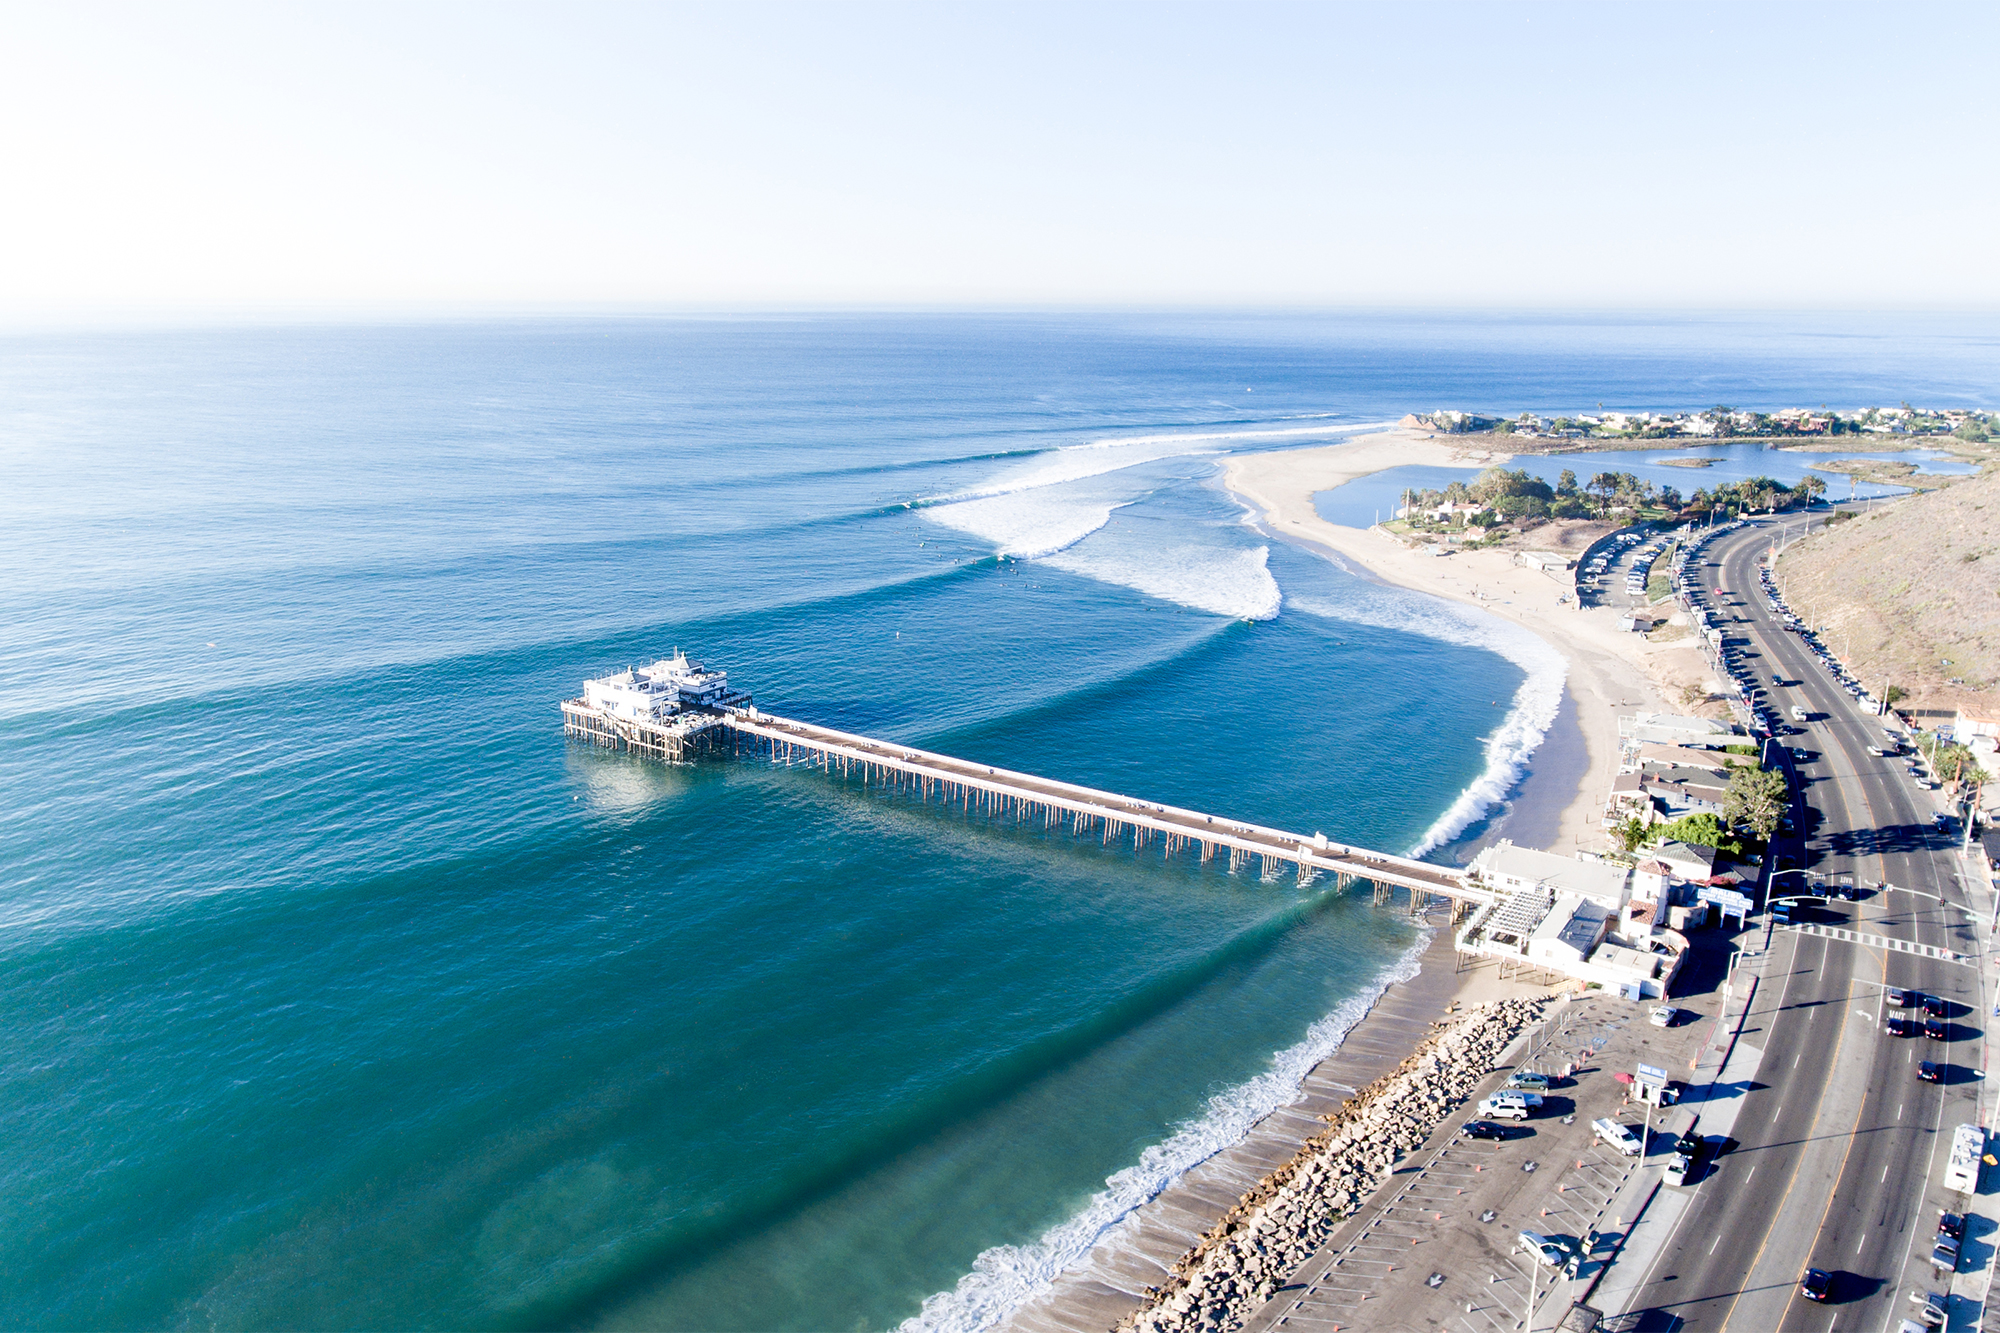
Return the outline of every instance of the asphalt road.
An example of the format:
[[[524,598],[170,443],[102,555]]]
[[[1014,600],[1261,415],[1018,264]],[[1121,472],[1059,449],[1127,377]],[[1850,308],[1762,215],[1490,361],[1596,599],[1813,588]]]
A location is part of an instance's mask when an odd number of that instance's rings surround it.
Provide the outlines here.
[[[1684,1213],[1629,1308],[1648,1311],[1638,1328],[1892,1330],[1909,1310],[1907,1291],[1945,1289],[1927,1263],[1937,1213],[1948,1200],[1939,1183],[1953,1128],[1978,1119],[1975,1071],[1985,1067],[1981,977],[1974,967],[1803,931],[1773,931],[1744,1041],[1764,1051],[1734,1127],[1736,1144],[1691,1191]],[[1756,570],[1778,526],[1766,523],[1717,539],[1694,566],[1707,606],[1722,617],[1731,655],[1781,716],[1803,704],[1812,720],[1782,741],[1811,753],[1795,766],[1803,809],[1794,809],[1797,832],[1773,851],[1818,874],[1851,874],[1858,885],[1896,887],[1799,913],[1796,920],[1973,954],[1979,952],[1958,883],[1952,839],[1929,828],[1935,797],[1916,788],[1900,760],[1866,752],[1885,743],[1880,720],[1867,715],[1767,607]],[[1952,1002],[1951,1041],[1888,1037],[1881,1022],[1883,986],[1915,988]],[[1808,1265],[1835,1273],[1835,1300],[1821,1305],[1795,1295],[1798,1277]],[[1975,1228],[1962,1269],[1984,1268],[1991,1228]],[[1917,1060],[1949,1062],[1951,1074],[1943,1087],[1916,1080]],[[1773,894],[1796,893],[1802,875],[1779,875]],[[1956,1278],[1958,1289],[1985,1282],[1977,1273]],[[1763,934],[1753,930],[1741,942],[1755,950]]]

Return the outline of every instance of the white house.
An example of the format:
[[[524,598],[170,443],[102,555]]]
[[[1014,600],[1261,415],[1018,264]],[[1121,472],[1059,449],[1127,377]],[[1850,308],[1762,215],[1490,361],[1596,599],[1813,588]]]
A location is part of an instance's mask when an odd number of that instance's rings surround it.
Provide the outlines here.
[[[1481,851],[1468,867],[1476,879],[1503,895],[1530,889],[1577,896],[1607,907],[1613,914],[1621,909],[1628,895],[1629,870],[1624,866],[1602,861],[1586,861],[1516,845],[1505,839]]]

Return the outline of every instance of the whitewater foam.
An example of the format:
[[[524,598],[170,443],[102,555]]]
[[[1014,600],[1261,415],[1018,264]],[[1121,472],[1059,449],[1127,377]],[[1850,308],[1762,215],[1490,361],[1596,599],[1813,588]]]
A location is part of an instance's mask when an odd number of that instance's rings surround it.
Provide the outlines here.
[[[1086,1258],[1100,1243],[1115,1247],[1142,1207],[1194,1167],[1242,1140],[1259,1120],[1297,1099],[1305,1075],[1333,1053],[1389,986],[1416,976],[1429,941],[1428,932],[1378,974],[1373,985],[1313,1024],[1300,1042],[1275,1054],[1270,1070],[1211,1098],[1203,1115],[1143,1152],[1137,1163],[1107,1178],[1105,1186],[1079,1212],[1046,1232],[1032,1244],[996,1246],[981,1253],[953,1289],[927,1297],[919,1313],[902,1323],[897,1333],[971,1333],[991,1327],[1051,1288],[1057,1278]]]
[[[933,521],[992,542],[1000,555],[1026,559],[1048,556],[1074,544],[1105,526],[1111,514],[1131,501],[1047,494],[1045,487],[1029,492],[1008,492],[930,509],[926,515]]]
[[[1500,804],[1528,770],[1530,760],[1552,726],[1562,700],[1569,665],[1562,655],[1539,636],[1506,620],[1457,603],[1406,590],[1374,585],[1358,585],[1351,600],[1336,603],[1317,598],[1292,598],[1285,603],[1293,609],[1320,617],[1411,632],[1452,643],[1477,647],[1499,654],[1524,672],[1501,723],[1484,740],[1485,767],[1405,854],[1418,857],[1452,840]]]
[[[1149,548],[1108,543],[1088,544],[1059,552],[1045,560],[1049,565],[1098,580],[1132,588],[1145,594],[1194,609],[1243,620],[1271,620],[1279,614],[1283,596],[1268,568],[1268,545],[1247,549],[1191,544]]]

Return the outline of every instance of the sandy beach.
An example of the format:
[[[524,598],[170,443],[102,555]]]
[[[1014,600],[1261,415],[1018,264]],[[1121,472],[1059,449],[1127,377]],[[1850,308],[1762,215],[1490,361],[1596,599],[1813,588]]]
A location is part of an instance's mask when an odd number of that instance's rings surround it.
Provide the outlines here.
[[[1226,461],[1225,484],[1254,508],[1271,534],[1332,556],[1345,565],[1388,582],[1475,606],[1524,626],[1555,648],[1568,662],[1567,688],[1590,760],[1579,789],[1564,807],[1550,851],[1589,849],[1600,832],[1599,816],[1617,766],[1617,715],[1641,710],[1682,711],[1672,700],[1682,684],[1705,683],[1709,675],[1691,644],[1656,644],[1618,627],[1618,612],[1610,608],[1581,609],[1558,598],[1574,586],[1571,573],[1548,574],[1516,563],[1511,550],[1455,551],[1446,557],[1426,554],[1380,528],[1357,529],[1328,522],[1314,510],[1314,494],[1390,467],[1409,465],[1481,467],[1502,463],[1510,455],[1401,428],[1330,446],[1244,455]]]

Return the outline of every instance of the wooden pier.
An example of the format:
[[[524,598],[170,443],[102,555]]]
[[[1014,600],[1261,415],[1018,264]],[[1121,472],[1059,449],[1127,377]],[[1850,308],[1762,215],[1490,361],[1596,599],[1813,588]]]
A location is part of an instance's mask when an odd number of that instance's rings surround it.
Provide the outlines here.
[[[1493,901],[1494,894],[1455,869],[1329,841],[1324,834],[1303,835],[1140,800],[1114,793],[981,764],[772,715],[747,707],[718,709],[718,724],[730,734],[739,753],[747,750],[768,755],[774,762],[811,765],[832,773],[894,783],[925,800],[944,800],[967,809],[1018,820],[1035,820],[1109,843],[1130,837],[1136,850],[1160,839],[1165,854],[1197,849],[1202,862],[1227,853],[1232,872],[1246,869],[1254,857],[1261,877],[1272,880],[1288,869],[1304,884],[1327,872],[1342,887],[1367,879],[1380,901],[1393,889],[1408,890],[1413,910],[1421,910],[1436,900],[1450,900],[1456,912]]]

